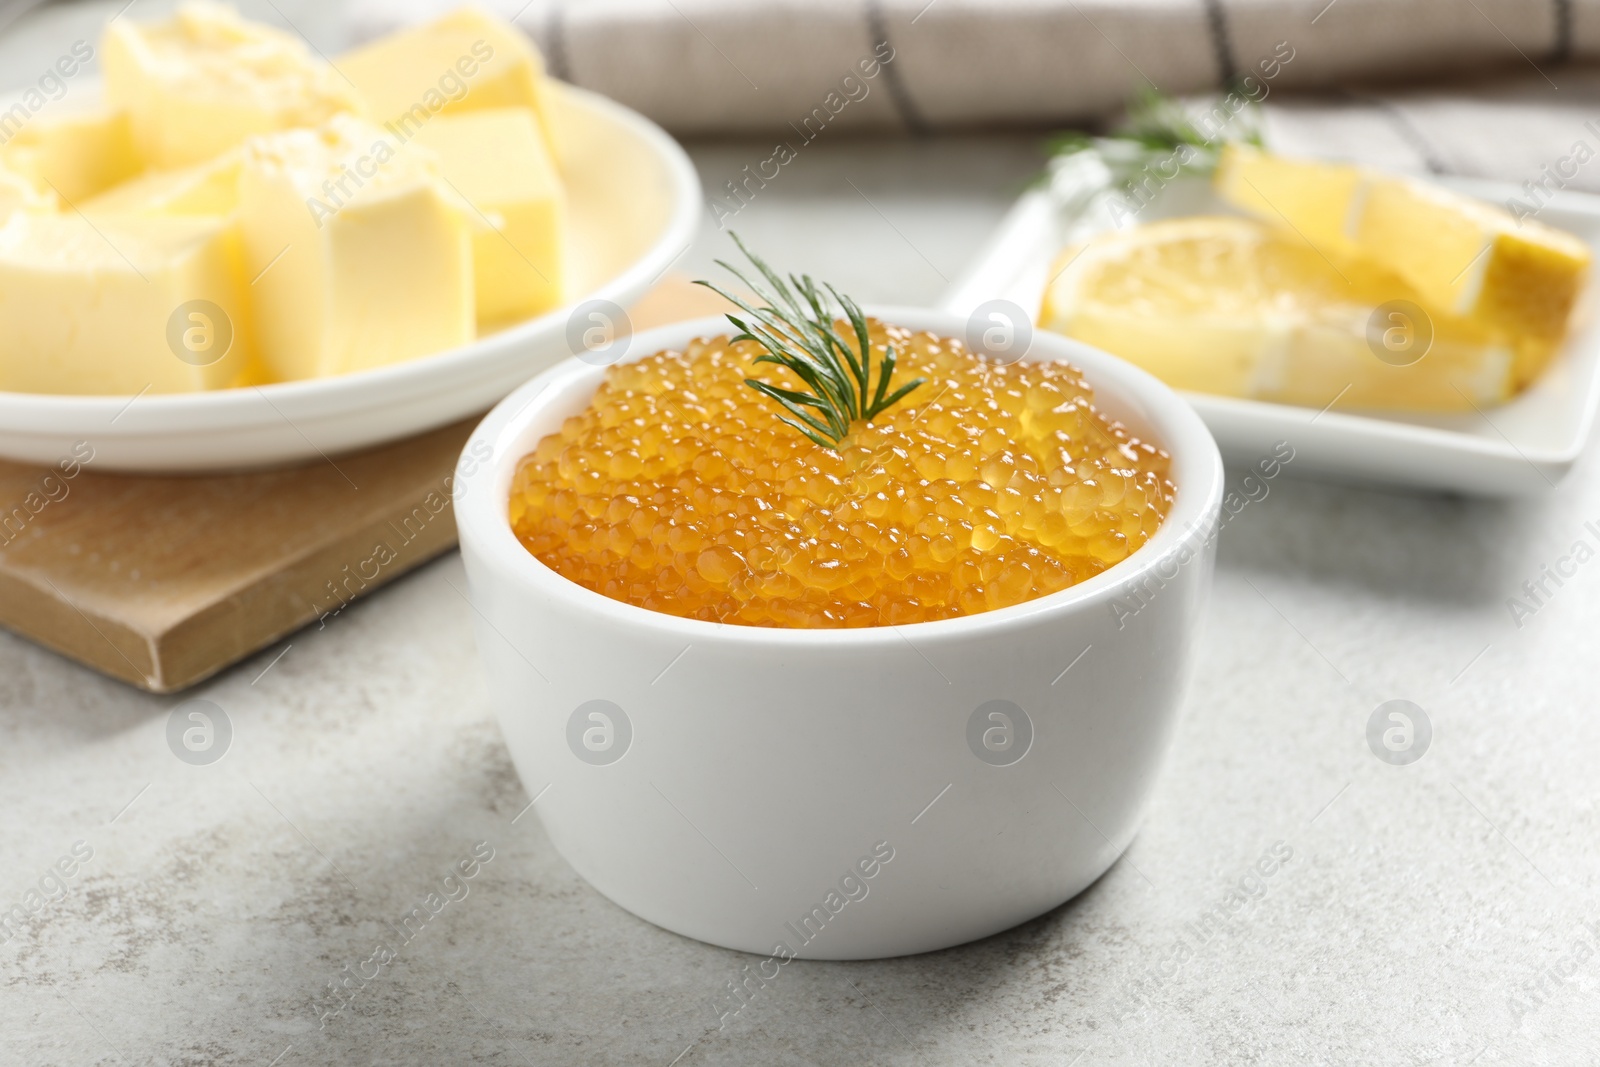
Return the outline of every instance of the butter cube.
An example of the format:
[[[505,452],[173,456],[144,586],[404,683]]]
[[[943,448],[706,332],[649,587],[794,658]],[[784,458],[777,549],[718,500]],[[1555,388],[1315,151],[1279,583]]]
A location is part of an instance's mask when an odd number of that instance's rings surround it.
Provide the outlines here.
[[[437,153],[442,177],[475,208],[484,224],[472,239],[476,313],[480,326],[526,319],[559,305],[563,298],[565,199],[561,183],[531,111],[521,107],[489,109],[436,117],[416,133],[416,141]]]
[[[433,153],[416,145],[401,145],[374,126],[351,116],[338,116],[317,130],[295,130],[254,138],[245,145],[239,188],[239,215],[259,349],[268,376],[279,381],[339,374],[404,361],[467,343],[475,337],[469,208],[439,178]]]
[[[60,197],[69,207],[129,178],[143,168],[134,145],[127,113],[119,111],[98,112],[36,119],[18,131],[0,150],[0,161],[9,170],[30,180],[39,193]]]
[[[203,163],[175,170],[148,172],[112,188],[77,205],[83,213],[92,217],[123,214],[162,214],[228,216],[236,210],[238,203],[238,183],[242,153],[236,149]]]
[[[17,213],[0,230],[0,389],[25,392],[122,395],[178,392],[223,387],[244,382],[251,369],[248,332],[237,274],[236,232],[227,221],[211,218],[105,218],[93,224],[79,214],[51,215]]]
[[[0,167],[0,224],[6,222],[17,211],[37,212],[51,212],[55,210],[55,198],[48,194],[40,193],[31,182],[19,175]]]
[[[228,7],[210,3],[187,3],[168,21],[143,26],[120,18],[107,25],[102,44],[107,101],[114,107],[128,110],[135,144],[147,165],[161,170],[181,167],[216,157],[254,134],[319,124],[338,112],[359,109],[351,87],[329,65],[313,56],[300,39],[268,26],[246,22]]]
[[[532,109],[552,158],[560,159],[551,138],[550,117],[546,106],[543,61],[527,37],[513,25],[476,5],[461,7],[431,23],[395,33],[339,57],[338,66],[354,84],[370,118],[385,125],[398,139],[410,138],[435,115],[514,106]]]

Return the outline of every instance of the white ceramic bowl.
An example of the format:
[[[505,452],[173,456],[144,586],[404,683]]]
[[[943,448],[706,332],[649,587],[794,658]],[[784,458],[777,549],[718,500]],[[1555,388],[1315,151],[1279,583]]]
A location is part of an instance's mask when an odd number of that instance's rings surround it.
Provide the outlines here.
[[[75,441],[94,445],[96,470],[198,471],[281,465],[372,446],[438,427],[486,409],[535,373],[575,353],[569,342],[569,319],[584,302],[602,299],[624,309],[640,298],[690,246],[703,208],[698,177],[682,148],[648,119],[597,94],[559,84],[551,96],[563,131],[562,166],[568,187],[570,301],[565,306],[449,351],[382,368],[335,377],[201,393],[138,396],[74,396],[0,392],[0,457],[47,465],[72,452]],[[97,97],[91,86],[79,96]]]
[[[1101,407],[1172,451],[1178,496],[1161,530],[1128,560],[1077,586],[1010,608],[950,620],[868,629],[808,630],[719,625],[651,612],[592,593],[547,569],[513,537],[506,511],[510,480],[520,458],[587,404],[605,371],[572,359],[508,396],[477,428],[458,467],[455,505],[482,653],[510,753],[552,841],[582,876],[616,903],[660,926],[711,943],[767,955],[783,948],[803,958],[855,959],[923,952],[987,936],[1054,908],[1096,880],[1131,841],[1174,735],[1211,575],[1223,475],[1217,447],[1200,419],[1172,390],[1138,368],[1078,342],[1040,333],[1027,358],[1071,360],[1095,386]],[[728,331],[722,319],[704,319],[637,335],[627,359]],[[868,309],[886,321],[959,338],[966,319],[932,310]]]

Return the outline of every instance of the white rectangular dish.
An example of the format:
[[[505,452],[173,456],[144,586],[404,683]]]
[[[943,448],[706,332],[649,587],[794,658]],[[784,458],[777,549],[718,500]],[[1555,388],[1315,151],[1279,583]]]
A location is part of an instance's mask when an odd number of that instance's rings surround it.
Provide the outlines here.
[[[1600,279],[1591,274],[1566,345],[1541,378],[1512,402],[1476,413],[1434,415],[1344,412],[1336,406],[1325,411],[1191,392],[1183,393],[1213,433],[1227,461],[1248,464],[1272,452],[1276,442],[1288,441],[1296,451],[1291,471],[1339,480],[1501,496],[1548,491],[1570,470],[1588,440],[1600,400],[1600,326],[1593,315]],[[1063,222],[1046,190],[1033,190],[1023,196],[1006,216],[990,243],[942,300],[941,309],[966,315],[987,299],[1012,300],[1036,318],[1054,260],[1069,236],[1075,239],[1101,226],[1093,222]],[[1600,196],[1561,191],[1540,212],[1541,221],[1573,233],[1592,247],[1600,246]],[[1140,215],[1141,221],[1194,214],[1236,214],[1199,179],[1173,182]],[[1497,204],[1521,192],[1510,184],[1466,179],[1438,179],[1443,185]]]

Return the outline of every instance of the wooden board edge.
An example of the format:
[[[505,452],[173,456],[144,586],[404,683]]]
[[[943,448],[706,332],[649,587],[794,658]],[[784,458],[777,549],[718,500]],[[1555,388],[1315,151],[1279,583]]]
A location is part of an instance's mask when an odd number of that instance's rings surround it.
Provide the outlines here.
[[[409,540],[398,538],[394,522],[410,513],[399,509],[347,536],[338,543],[312,552],[280,571],[189,618],[159,636],[155,643],[159,677],[151,692],[169,693],[188,688],[314,621],[339,610],[453,548],[458,541],[452,508],[446,508]],[[351,589],[346,578],[347,601],[331,597],[326,585],[342,575],[353,575],[360,586]],[[360,575],[361,564],[373,561],[378,545],[387,546],[391,554],[370,579]]]
[[[116,679],[155,692],[160,692],[160,658],[150,637],[118,621],[81,608],[54,587],[43,589],[19,574],[0,572],[0,625],[59,654]]]

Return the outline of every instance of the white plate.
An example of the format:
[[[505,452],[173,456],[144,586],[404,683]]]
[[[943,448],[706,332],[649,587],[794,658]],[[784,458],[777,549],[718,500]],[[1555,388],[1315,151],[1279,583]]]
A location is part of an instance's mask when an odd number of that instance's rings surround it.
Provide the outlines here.
[[[626,308],[644,294],[691,244],[702,205],[698,176],[683,150],[660,128],[633,111],[593,93],[559,84],[553,95],[562,143],[562,167],[568,190],[573,301],[563,307],[452,350],[387,367],[335,377],[213,392],[125,397],[48,395],[0,392],[0,457],[52,464],[85,440],[94,448],[94,469],[136,471],[196,471],[280,465],[368,447],[431,429],[487,409],[530,377],[572,354],[567,342],[567,320],[577,304],[601,298]]]
[[[1195,393],[1183,393],[1214,434],[1227,461],[1248,464],[1270,453],[1277,442],[1288,441],[1296,451],[1288,471],[1352,481],[1421,487],[1486,495],[1513,495],[1551,489],[1568,472],[1587,442],[1600,402],[1600,325],[1581,311],[1596,306],[1600,278],[1593,273],[1580,303],[1579,324],[1550,368],[1533,386],[1509,403],[1477,413],[1453,415],[1355,414],[1334,409],[1321,413],[1304,408]],[[990,244],[942,301],[942,309],[967,315],[986,299],[1008,298],[1036,317],[1051,265],[1068,234],[1045,191],[1027,193],[1007,215]],[[1539,213],[1540,220],[1576,235],[1592,246],[1600,245],[1600,197],[1562,191]],[[1203,213],[1232,213],[1201,180],[1175,182],[1140,215],[1140,220]],[[1440,179],[1440,183],[1499,205],[1522,191],[1508,184],[1474,180]],[[1070,232],[1105,228],[1099,222],[1078,223]]]

